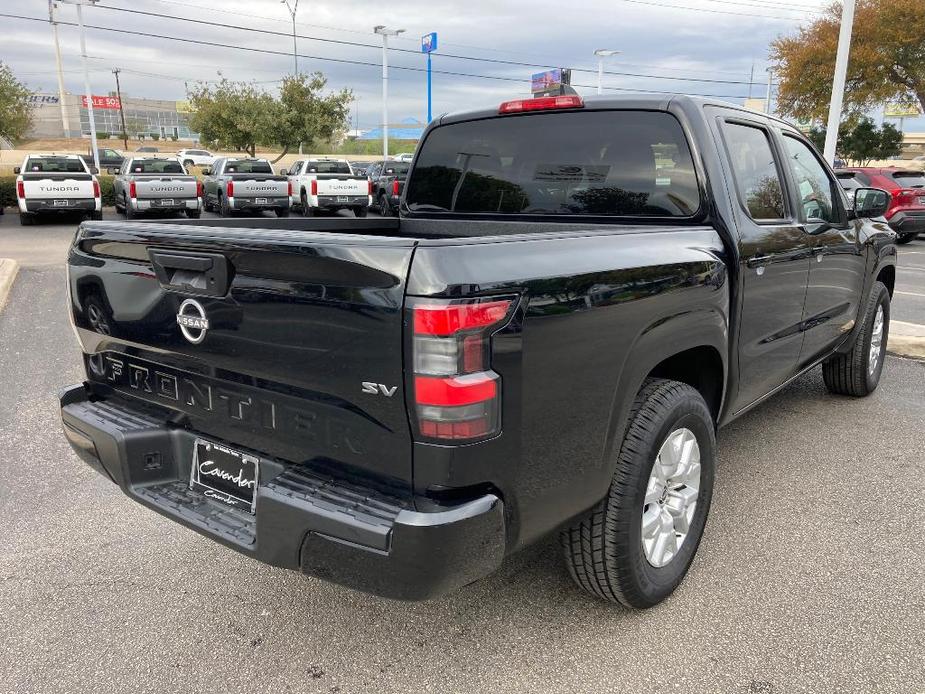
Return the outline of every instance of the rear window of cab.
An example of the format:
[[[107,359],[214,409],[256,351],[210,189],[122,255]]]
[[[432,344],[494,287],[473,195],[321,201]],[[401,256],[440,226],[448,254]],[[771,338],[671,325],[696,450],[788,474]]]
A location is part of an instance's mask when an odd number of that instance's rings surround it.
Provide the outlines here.
[[[627,216],[632,217],[691,217],[700,209],[700,196],[690,149],[679,121],[669,113],[650,111],[570,111],[491,118],[444,125],[433,129],[423,143],[407,187],[406,200],[410,212],[474,214]]]
[[[35,172],[68,173],[86,173],[86,170],[82,162],[78,158],[55,157],[29,157],[22,168],[23,173]]]

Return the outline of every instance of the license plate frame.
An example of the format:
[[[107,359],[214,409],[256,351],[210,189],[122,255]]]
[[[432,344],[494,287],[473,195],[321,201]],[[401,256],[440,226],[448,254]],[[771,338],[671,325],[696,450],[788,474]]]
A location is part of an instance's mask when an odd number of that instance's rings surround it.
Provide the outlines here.
[[[917,200],[919,205],[925,206],[925,196],[919,196]]]
[[[255,198],[255,203],[259,205],[267,205],[268,203],[268,199],[266,198]]]
[[[196,438],[194,442],[190,475],[190,489],[228,506],[254,514],[256,510],[257,491],[259,486],[259,458],[208,439]]]
[[[173,206],[177,203],[175,203],[175,199],[170,198],[160,199],[160,205],[163,206]]]
[[[347,196],[339,196],[341,195],[335,197],[337,202],[344,203],[349,202],[349,197]]]
[[[53,206],[56,207],[68,207],[69,205],[69,201],[67,200],[61,200],[55,199],[57,200],[53,200]]]

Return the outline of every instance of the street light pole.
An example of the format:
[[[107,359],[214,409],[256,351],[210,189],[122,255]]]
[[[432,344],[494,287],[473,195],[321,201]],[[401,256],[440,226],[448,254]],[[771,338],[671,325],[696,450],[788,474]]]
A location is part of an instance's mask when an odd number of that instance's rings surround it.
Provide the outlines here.
[[[832,91],[829,111],[824,149],[824,157],[830,164],[834,163],[843,103],[844,93],[855,9],[855,0],[843,0],[842,14]]]
[[[766,71],[767,71],[768,77],[766,97],[765,106],[765,113],[770,114],[772,113],[771,108],[771,104],[772,92],[774,69],[769,67]]]
[[[388,36],[397,36],[405,31],[404,29],[389,29],[383,25],[378,25],[374,27],[374,33],[381,35],[383,40],[382,67],[382,107],[383,129],[383,158],[388,160],[388,54]]]
[[[598,59],[598,71],[597,94],[602,95],[603,65],[604,58],[616,55],[622,52],[618,50],[604,49],[595,49],[594,54]]]
[[[56,64],[59,95],[59,103],[62,121],[64,136],[69,139],[71,135],[68,120],[65,101],[65,94],[61,56],[57,24],[54,11],[55,7],[54,0],[49,0],[48,4],[49,8],[49,20],[52,26],[55,49]]]
[[[84,84],[89,120],[91,140],[91,149],[95,168],[99,171],[99,155],[97,147],[97,136],[91,90],[89,81],[87,57],[85,38],[85,29],[82,16],[82,7],[85,5],[94,6],[99,0],[59,0],[60,2],[76,5],[77,11],[78,24],[80,33],[80,43],[84,77]]]
[[[294,71],[293,75],[296,76],[299,74],[298,65],[297,42],[296,29],[296,17],[299,0],[295,0],[291,6],[289,0],[280,0],[282,4],[285,4],[291,16],[292,22],[293,57],[294,63]]]

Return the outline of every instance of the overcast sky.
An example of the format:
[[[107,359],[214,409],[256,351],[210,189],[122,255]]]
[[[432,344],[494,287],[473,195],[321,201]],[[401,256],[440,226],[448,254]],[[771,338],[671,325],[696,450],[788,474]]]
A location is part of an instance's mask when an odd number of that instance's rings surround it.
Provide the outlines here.
[[[619,49],[623,54],[606,60],[605,70],[636,75],[604,75],[604,88],[659,90],[724,96],[739,102],[749,94],[749,75],[754,63],[753,97],[765,96],[768,44],[777,35],[791,33],[825,3],[816,0],[545,0],[520,1],[300,0],[297,17],[299,70],[324,72],[331,88],[352,88],[361,129],[381,123],[381,39],[371,31],[379,23],[407,31],[390,45],[410,52],[390,51],[390,123],[409,117],[426,120],[425,58],[420,52],[420,36],[433,30],[439,33],[439,48],[433,59],[434,114],[469,108],[529,94],[529,74],[548,67],[571,67],[578,93],[594,93],[597,82],[595,48]],[[275,90],[281,77],[293,71],[291,21],[286,6],[278,0],[100,0],[99,6],[84,9],[85,24],[119,31],[87,28],[93,94],[105,94],[114,89],[113,67],[120,67],[124,95],[177,99],[185,98],[185,83],[218,79],[218,72],[230,79],[259,81],[267,90]],[[4,32],[0,56],[33,91],[57,92],[52,34],[49,23],[2,18]],[[78,30],[62,24],[60,32],[66,90],[83,92]],[[48,0],[20,0],[0,3],[0,12],[48,20]],[[73,5],[61,5],[57,11],[60,22],[76,22],[76,11]],[[142,12],[213,22],[219,27],[138,13]],[[530,64],[518,65],[453,58],[443,54]],[[925,130],[925,121],[907,122],[907,129]],[[172,40],[158,36],[221,44],[225,47]]]

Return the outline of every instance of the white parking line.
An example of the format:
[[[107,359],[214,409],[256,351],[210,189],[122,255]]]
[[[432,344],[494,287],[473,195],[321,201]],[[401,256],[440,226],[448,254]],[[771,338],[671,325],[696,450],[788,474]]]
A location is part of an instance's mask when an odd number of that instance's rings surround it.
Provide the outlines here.
[[[897,290],[894,290],[894,294],[908,295],[913,296],[921,297],[925,297],[925,293],[910,292]]]

